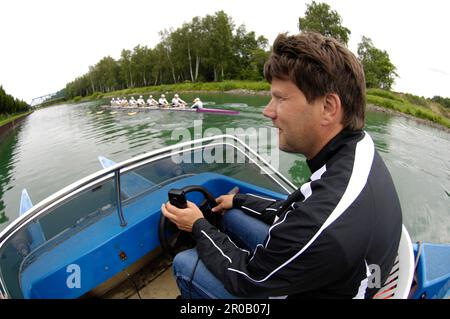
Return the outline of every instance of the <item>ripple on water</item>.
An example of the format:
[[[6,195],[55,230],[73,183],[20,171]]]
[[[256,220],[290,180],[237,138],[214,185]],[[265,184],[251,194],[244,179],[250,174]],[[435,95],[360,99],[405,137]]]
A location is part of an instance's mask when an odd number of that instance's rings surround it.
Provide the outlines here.
[[[248,107],[248,104],[244,103],[227,103],[223,104],[223,106],[233,108],[244,108]]]

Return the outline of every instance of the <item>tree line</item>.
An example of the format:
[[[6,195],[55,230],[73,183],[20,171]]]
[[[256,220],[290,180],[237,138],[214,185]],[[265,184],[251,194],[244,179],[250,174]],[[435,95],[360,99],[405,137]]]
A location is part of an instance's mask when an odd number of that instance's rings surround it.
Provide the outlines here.
[[[446,98],[439,96],[433,96],[433,98],[431,100],[444,106],[445,107],[450,109],[450,98]]]
[[[357,50],[357,56],[363,66],[367,88],[374,88],[390,90],[398,74],[395,66],[390,60],[389,55],[385,50],[377,49],[369,37],[363,35],[361,41],[358,45]],[[342,43],[347,46],[351,32],[349,29],[342,25],[342,19],[339,14],[335,11],[326,3],[317,3],[313,0],[307,7],[304,17],[299,17],[298,26],[300,31],[315,31],[327,36],[333,37]],[[434,96],[431,101],[438,103],[450,109],[450,98],[446,98],[439,96]],[[408,98],[414,100],[413,102],[419,105],[424,104],[425,98],[419,98],[410,94],[406,94]]]
[[[25,102],[14,97],[6,93],[2,86],[0,86],[0,114],[12,114],[26,111],[30,109],[30,105],[29,105]]]
[[[377,88],[390,90],[398,74],[396,72],[396,68],[390,60],[388,53],[375,47],[370,37],[362,36],[361,42],[357,46],[357,56],[364,68],[366,83],[367,88]],[[342,25],[342,17],[326,3],[317,3],[313,0],[307,7],[304,17],[299,18],[298,26],[300,31],[315,31],[327,36],[333,37],[342,43],[347,47],[351,32],[348,28]]]
[[[123,49],[118,60],[108,56],[103,58],[96,64],[90,67],[87,73],[67,84],[63,91],[67,100],[77,96],[88,96],[97,92],[106,93],[116,90],[155,85],[185,82],[201,82],[220,81],[228,79],[239,80],[263,80],[263,66],[270,53],[269,41],[263,36],[257,37],[254,31],[247,31],[245,25],[236,27],[232,19],[223,10],[204,17],[195,17],[175,30],[164,30],[159,32],[160,40],[153,48],[146,46],[138,45],[131,50]],[[357,56],[363,65],[367,87],[390,90],[398,74],[395,65],[390,61],[389,54],[384,50],[376,48],[371,39],[363,35],[357,49]],[[327,4],[313,1],[307,5],[304,16],[299,17],[298,26],[300,32],[313,31],[333,37],[347,46],[351,33],[350,29],[343,25],[341,16]]]
[[[214,14],[203,17],[195,17],[175,30],[164,30],[159,32],[160,40],[153,48],[143,45],[138,45],[131,50],[123,49],[118,60],[108,56],[103,58],[96,64],[90,67],[87,73],[66,85],[65,90],[66,98],[91,95],[95,92],[110,92],[115,90],[163,84],[186,82],[200,82],[219,81],[229,79],[263,80],[263,66],[268,56],[268,40],[263,36],[257,37],[254,31],[247,31],[245,24],[236,27],[232,19],[223,10]]]

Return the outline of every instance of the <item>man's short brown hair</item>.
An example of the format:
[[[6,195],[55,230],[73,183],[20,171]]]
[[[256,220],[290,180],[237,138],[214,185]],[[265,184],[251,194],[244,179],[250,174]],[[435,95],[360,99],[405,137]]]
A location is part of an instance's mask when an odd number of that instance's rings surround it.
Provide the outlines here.
[[[335,39],[313,32],[308,32],[295,35],[279,34],[273,45],[272,53],[264,68],[264,74],[267,81],[271,83],[273,78],[284,79],[290,79],[304,94],[310,104],[317,98],[333,92],[340,97],[343,110],[343,116],[342,123],[344,127],[354,130],[362,129],[364,125],[366,85],[362,66],[353,53]]]

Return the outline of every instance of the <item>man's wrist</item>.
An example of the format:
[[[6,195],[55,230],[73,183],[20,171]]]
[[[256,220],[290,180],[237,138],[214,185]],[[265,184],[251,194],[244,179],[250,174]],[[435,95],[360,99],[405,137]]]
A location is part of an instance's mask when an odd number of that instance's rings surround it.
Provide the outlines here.
[[[201,232],[201,231],[204,227],[204,223],[208,223],[207,219],[203,217],[198,219],[194,222],[194,223],[192,227],[192,232],[195,237],[199,236]]]
[[[232,208],[239,208],[243,205],[245,201],[246,195],[238,193],[239,194],[235,194],[232,201]]]

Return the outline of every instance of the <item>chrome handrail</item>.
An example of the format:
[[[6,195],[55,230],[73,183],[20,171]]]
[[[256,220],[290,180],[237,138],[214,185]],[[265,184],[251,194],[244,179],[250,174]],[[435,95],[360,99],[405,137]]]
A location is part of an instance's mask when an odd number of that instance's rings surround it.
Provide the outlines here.
[[[124,228],[127,224],[127,223],[124,218],[123,214],[122,205],[121,191],[119,190],[121,189],[120,174],[119,170],[116,170],[114,174],[115,185],[116,195],[116,202],[119,220],[120,220],[120,226]]]

